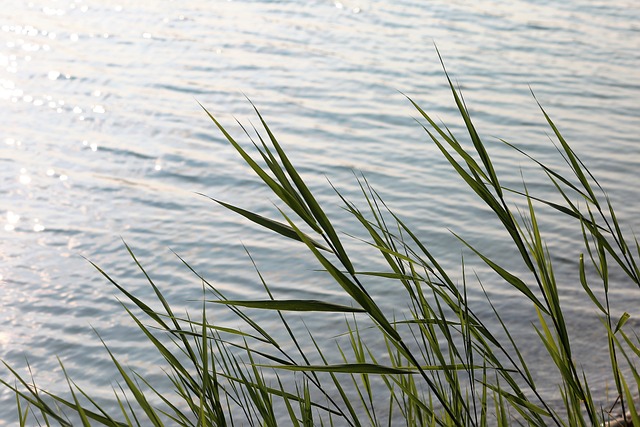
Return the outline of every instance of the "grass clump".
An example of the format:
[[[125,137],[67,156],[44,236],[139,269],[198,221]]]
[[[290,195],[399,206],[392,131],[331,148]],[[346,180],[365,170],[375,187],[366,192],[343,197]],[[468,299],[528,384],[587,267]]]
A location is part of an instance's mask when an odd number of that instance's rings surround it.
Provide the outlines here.
[[[206,290],[199,314],[177,315],[129,247],[129,253],[155,292],[155,301],[143,301],[95,266],[132,304],[122,306],[166,363],[163,367],[174,390],[168,394],[128,369],[106,348],[121,378],[114,388],[117,411],[110,412],[65,374],[70,394],[65,396],[45,392],[7,365],[15,380],[0,380],[15,392],[21,426],[35,419],[41,424],[130,426],[137,425],[223,426],[228,425],[399,425],[451,426],[524,425],[613,425],[613,415],[595,397],[574,351],[549,252],[537,219],[538,206],[546,206],[576,225],[583,236],[578,265],[580,284],[602,320],[602,335],[608,343],[609,365],[614,381],[616,400],[623,415],[617,422],[640,426],[635,399],[640,386],[637,364],[640,351],[639,337],[625,326],[630,314],[614,315],[609,301],[611,272],[640,287],[640,246],[636,238],[626,236],[607,195],[541,107],[542,112],[557,141],[557,149],[569,169],[558,171],[505,142],[543,170],[556,194],[540,195],[503,186],[459,92],[447,77],[453,98],[467,131],[469,143],[463,143],[410,99],[421,117],[427,137],[435,145],[464,182],[496,216],[527,274],[515,273],[459,236],[460,241],[537,312],[538,322],[534,327],[540,342],[526,345],[542,345],[557,371],[559,401],[541,390],[515,338],[488,295],[482,313],[469,301],[467,275],[462,262],[462,282],[444,268],[420,237],[388,207],[364,177],[358,180],[365,204],[361,208],[336,191],[348,215],[355,219],[384,267],[375,271],[358,271],[358,260],[351,257],[340,234],[256,108],[262,131],[246,132],[256,150],[251,154],[205,109],[216,127],[282,204],[275,220],[215,198],[211,200],[305,249],[352,302],[340,305],[330,301],[275,299],[262,275],[257,274],[268,296],[263,300],[231,300],[181,258]],[[312,333],[291,323],[287,311],[311,315],[315,312],[335,313],[345,317],[343,336],[348,344],[329,349],[315,339]],[[404,289],[406,308],[392,314],[382,309],[366,284],[373,279]],[[277,338],[249,315],[250,308],[272,311],[282,326]],[[227,306],[245,326],[241,329],[219,326],[209,320],[219,305]],[[520,199],[522,208],[514,208],[506,195]]]

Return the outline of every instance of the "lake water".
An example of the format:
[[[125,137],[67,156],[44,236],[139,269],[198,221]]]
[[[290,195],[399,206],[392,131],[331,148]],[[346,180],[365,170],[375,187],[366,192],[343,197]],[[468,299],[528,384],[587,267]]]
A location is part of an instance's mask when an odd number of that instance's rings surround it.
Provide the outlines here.
[[[498,137],[520,145],[554,165],[561,165],[530,89],[609,192],[627,229],[639,231],[640,97],[640,3],[633,1],[382,1],[206,1],[118,2],[51,0],[0,2],[0,357],[23,371],[27,355],[40,385],[56,390],[64,390],[56,354],[79,383],[107,397],[115,374],[92,326],[127,364],[155,378],[162,376],[156,355],[151,354],[115,298],[117,292],[83,257],[90,259],[139,296],[151,298],[151,292],[122,244],[126,241],[173,303],[193,307],[201,292],[200,283],[175,259],[172,248],[232,298],[263,298],[262,288],[242,245],[246,245],[278,297],[345,300],[337,288],[313,270],[319,267],[294,244],[270,235],[195,193],[203,193],[277,218],[274,200],[205,116],[200,101],[242,140],[235,118],[246,124],[257,121],[245,96],[255,102],[305,178],[345,231],[351,229],[325,176],[348,196],[359,198],[353,171],[363,172],[389,205],[421,234],[444,264],[458,272],[462,246],[449,234],[449,228],[509,264],[512,250],[504,244],[495,222],[456,177],[413,117],[417,116],[403,92],[456,131],[462,129],[433,43],[439,48],[447,68],[463,90],[470,111],[508,185],[518,186],[522,167],[532,192],[549,190],[540,174],[530,173],[528,162],[498,142]],[[605,392],[607,350],[592,338],[598,335],[595,311],[580,294],[575,272],[579,239],[562,224],[548,220],[545,237],[557,254],[556,267],[576,334],[575,342],[589,373]],[[534,312],[476,262],[472,263],[515,332],[529,338]],[[614,297],[625,302],[637,326],[638,288],[614,282]],[[14,397],[4,389],[0,393],[0,425],[15,422]],[[318,320],[318,337],[329,346],[342,321]],[[395,290],[375,288],[386,309],[405,306]],[[532,361],[539,357],[542,378],[548,369],[539,345],[525,349]],[[354,258],[373,262],[365,246],[353,243]],[[234,320],[220,309],[214,319],[226,325]]]

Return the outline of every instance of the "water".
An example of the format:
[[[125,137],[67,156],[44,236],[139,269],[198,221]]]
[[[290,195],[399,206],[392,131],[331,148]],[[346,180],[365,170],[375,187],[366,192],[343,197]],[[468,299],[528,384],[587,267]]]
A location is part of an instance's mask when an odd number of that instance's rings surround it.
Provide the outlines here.
[[[499,170],[528,163],[493,140],[498,136],[529,149],[545,161],[560,165],[546,134],[547,130],[529,87],[610,193],[622,220],[638,231],[640,200],[637,189],[640,120],[640,5],[636,2],[435,1],[364,1],[329,2],[216,1],[144,2],[134,5],[92,1],[2,1],[0,12],[0,316],[0,357],[21,369],[27,354],[39,384],[62,391],[57,354],[73,377],[88,388],[107,391],[114,374],[91,325],[129,365],[157,378],[159,357],[151,355],[115,299],[116,292],[83,257],[92,260],[137,294],[149,298],[151,293],[121,242],[127,241],[173,303],[190,307],[200,294],[199,285],[168,249],[175,250],[233,298],[262,298],[261,287],[241,244],[247,245],[277,296],[345,300],[338,290],[312,270],[318,266],[291,244],[261,231],[195,193],[199,192],[276,217],[271,197],[209,122],[196,101],[201,102],[238,136],[242,135],[233,119],[257,121],[244,95],[254,101],[330,213],[340,214],[339,203],[325,179],[325,175],[347,195],[358,197],[352,171],[362,171],[400,216],[417,229],[447,266],[457,266],[462,248],[449,234],[447,227],[498,255],[507,250],[485,212],[454,176],[413,118],[416,114],[402,92],[458,131],[460,127],[433,42],[462,89],[481,134],[489,141]],[[578,348],[587,355],[588,369],[604,391],[606,350],[593,343],[583,323],[594,324],[594,310],[575,290],[576,239],[560,225],[547,221],[547,241],[567,257],[555,263],[579,334]],[[500,284],[488,280],[487,286],[513,328],[526,338],[533,313]],[[0,421],[9,426],[15,418],[12,395],[0,392]],[[526,175],[531,189],[545,189],[539,174]],[[619,299],[638,299],[637,289],[620,288]],[[400,304],[387,289],[375,289],[392,306]],[[511,174],[505,183],[517,185],[521,177]],[[218,322],[233,322],[221,311]],[[366,252],[354,243],[355,257]]]

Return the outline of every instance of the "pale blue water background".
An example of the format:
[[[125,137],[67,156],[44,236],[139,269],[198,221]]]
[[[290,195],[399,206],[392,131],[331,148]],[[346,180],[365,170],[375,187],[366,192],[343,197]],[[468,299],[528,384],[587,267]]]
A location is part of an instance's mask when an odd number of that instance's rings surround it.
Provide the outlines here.
[[[400,216],[415,227],[448,267],[458,266],[462,247],[449,235],[448,227],[509,263],[511,250],[492,237],[496,229],[474,197],[465,190],[413,118],[417,115],[400,90],[457,131],[460,127],[433,43],[437,43],[451,74],[458,80],[480,132],[488,140],[500,171],[528,163],[496,142],[496,136],[524,146],[551,163],[560,165],[529,87],[611,194],[621,220],[638,231],[640,205],[637,168],[640,160],[640,3],[632,1],[581,1],[553,2],[515,1],[307,1],[170,1],[121,3],[90,1],[4,1],[0,1],[0,358],[22,369],[27,354],[39,384],[59,391],[65,388],[54,354],[59,356],[75,379],[89,389],[101,388],[106,397],[115,374],[90,326],[94,326],[125,363],[156,378],[163,374],[117,302],[114,289],[81,257],[88,257],[140,296],[151,296],[119,239],[125,238],[171,300],[184,306],[200,296],[200,285],[168,250],[175,250],[234,298],[263,298],[259,282],[241,244],[247,245],[277,296],[343,300],[338,289],[312,270],[318,266],[290,242],[275,238],[194,193],[201,192],[276,217],[271,197],[223,140],[195,101],[202,102],[240,137],[234,118],[256,122],[244,94],[254,101],[331,214],[342,215],[325,175],[349,196],[358,197],[352,170],[362,171]],[[575,234],[548,220],[546,237],[552,249],[563,255],[556,263],[586,366],[604,394],[606,350],[593,340],[598,323],[593,310],[578,294],[574,265],[577,259]],[[526,337],[534,314],[487,274],[485,284],[515,330]],[[0,393],[0,424],[11,425],[15,418],[13,396],[2,389]],[[621,285],[616,297],[626,299],[636,325],[638,290]],[[327,345],[342,323],[326,318],[315,326]],[[389,307],[404,306],[395,289],[376,288]],[[547,188],[536,174],[527,177],[531,191]],[[233,321],[221,310],[215,317],[222,325]],[[513,173],[504,182],[516,186],[521,178]],[[535,361],[540,347],[531,348],[528,355]],[[365,251],[354,243],[354,258]],[[548,366],[538,364],[542,378]]]

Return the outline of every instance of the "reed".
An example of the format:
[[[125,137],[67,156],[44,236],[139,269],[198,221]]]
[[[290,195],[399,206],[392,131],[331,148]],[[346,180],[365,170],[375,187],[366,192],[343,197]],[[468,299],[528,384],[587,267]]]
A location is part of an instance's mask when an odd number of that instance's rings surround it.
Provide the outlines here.
[[[582,232],[582,248],[578,250],[580,284],[602,320],[601,334],[608,342],[609,366],[615,382],[615,393],[624,422],[640,427],[634,396],[640,391],[639,359],[640,339],[626,324],[631,315],[615,316],[609,304],[611,271],[640,287],[640,245],[624,231],[603,188],[567,142],[541,106],[542,115],[556,139],[558,151],[566,163],[567,170],[553,169],[512,144],[504,143],[541,168],[556,194],[540,195],[503,186],[461,96],[445,73],[454,101],[467,130],[465,143],[409,99],[420,115],[426,135],[470,189],[491,210],[505,231],[526,275],[516,274],[459,236],[462,243],[538,312],[538,323],[533,326],[540,341],[526,344],[543,346],[557,370],[557,386],[562,398],[560,403],[543,392],[509,328],[488,296],[482,313],[468,300],[466,271],[460,284],[455,272],[447,271],[415,232],[386,205],[364,177],[357,178],[365,204],[358,206],[336,191],[348,215],[354,218],[385,268],[374,271],[358,271],[341,235],[270,129],[260,112],[254,109],[263,130],[254,134],[244,130],[254,146],[248,151],[203,107],[204,111],[238,154],[282,203],[272,219],[220,200],[211,200],[303,248],[352,301],[348,306],[327,301],[275,299],[259,271],[257,275],[267,294],[264,300],[230,300],[185,260],[179,258],[205,288],[201,312],[178,316],[129,246],[125,247],[155,293],[155,301],[142,301],[95,264],[95,268],[132,304],[122,306],[148,341],[149,347],[162,354],[173,391],[161,390],[124,366],[104,345],[121,377],[113,393],[120,409],[111,413],[63,372],[70,387],[67,396],[48,393],[7,365],[10,378],[0,381],[15,392],[20,424],[67,425],[74,424],[120,426],[145,425],[213,426],[234,425],[376,425],[477,426],[517,424],[571,426],[609,424],[614,417],[608,409],[597,404],[580,363],[581,355],[575,354],[551,260],[537,216],[541,206],[551,208]],[[290,323],[287,313],[328,312],[346,316],[343,333],[349,345],[326,348],[306,329]],[[390,288],[403,290],[408,309],[400,314],[387,314],[366,287],[371,279],[388,281]],[[250,317],[251,308],[275,312],[284,330],[276,337]],[[220,327],[208,319],[222,305],[234,313],[244,328]],[[371,340],[385,345],[382,353],[369,346]],[[521,201],[521,209],[512,206],[514,197]]]

